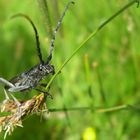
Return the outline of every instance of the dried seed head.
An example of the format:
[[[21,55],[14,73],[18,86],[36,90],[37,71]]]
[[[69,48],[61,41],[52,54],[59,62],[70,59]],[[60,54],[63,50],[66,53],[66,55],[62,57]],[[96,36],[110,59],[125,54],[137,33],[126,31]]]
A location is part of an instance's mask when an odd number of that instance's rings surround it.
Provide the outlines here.
[[[24,101],[19,101],[20,105],[16,105],[18,104],[13,100],[9,99],[4,100],[0,105],[0,113],[7,112],[11,115],[8,115],[0,117],[0,132],[5,131],[4,140],[6,137],[8,133],[10,135],[17,126],[22,127],[22,122],[24,118],[35,113],[39,113],[43,110],[44,110],[48,111],[46,105],[45,100],[46,102],[46,98],[44,94],[40,94],[40,95],[32,97],[31,99]]]

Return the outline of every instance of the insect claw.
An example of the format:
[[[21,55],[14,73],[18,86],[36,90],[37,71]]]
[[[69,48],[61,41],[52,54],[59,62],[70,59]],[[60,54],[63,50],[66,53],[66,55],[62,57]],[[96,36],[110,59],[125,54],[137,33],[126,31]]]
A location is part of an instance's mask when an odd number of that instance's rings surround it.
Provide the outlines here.
[[[57,73],[60,74],[61,74],[61,70]]]
[[[55,73],[55,69],[52,73],[53,76]]]
[[[52,96],[49,92],[38,89],[36,89],[36,90],[45,94],[46,96],[47,98],[47,96],[52,99],[54,98]]]
[[[45,91],[45,95],[49,97],[51,99],[53,99],[53,97],[50,93],[46,92]]]

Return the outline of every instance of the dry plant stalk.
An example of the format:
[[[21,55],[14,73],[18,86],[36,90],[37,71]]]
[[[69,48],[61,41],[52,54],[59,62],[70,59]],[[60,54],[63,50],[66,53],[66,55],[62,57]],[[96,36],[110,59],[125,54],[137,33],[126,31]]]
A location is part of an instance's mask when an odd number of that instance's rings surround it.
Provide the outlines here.
[[[18,103],[20,103],[19,107],[17,104],[14,100],[10,99],[5,99],[0,105],[0,112],[9,112],[10,114],[6,116],[0,117],[0,132],[4,131],[5,132],[4,136],[4,140],[6,137],[8,133],[10,135],[17,126],[22,127],[22,122],[24,118],[35,113],[39,113],[43,110],[49,111],[48,110],[45,103],[46,99],[46,96],[42,93],[37,96],[35,96],[30,99],[25,101],[21,101]]]

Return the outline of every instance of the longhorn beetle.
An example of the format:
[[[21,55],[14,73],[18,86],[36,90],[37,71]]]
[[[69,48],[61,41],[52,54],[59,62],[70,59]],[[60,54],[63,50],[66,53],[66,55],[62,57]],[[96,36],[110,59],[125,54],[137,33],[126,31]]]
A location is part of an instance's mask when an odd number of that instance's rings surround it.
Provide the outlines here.
[[[43,60],[40,48],[39,37],[37,30],[34,24],[31,19],[27,16],[23,14],[17,14],[13,16],[12,17],[12,18],[17,17],[23,17],[28,20],[31,24],[34,30],[35,34],[36,42],[37,54],[40,61],[40,63],[34,66],[25,72],[22,73],[14,77],[10,80],[9,81],[1,77],[0,78],[0,83],[5,84],[4,89],[6,97],[9,98],[6,91],[13,92],[23,92],[25,91],[34,89],[40,92],[42,92],[47,94],[49,93],[45,91],[41,89],[41,90],[37,88],[39,86],[44,87],[42,86],[44,85],[39,82],[48,75],[50,74],[54,74],[54,66],[50,64],[50,62],[52,58],[52,52],[54,47],[54,43],[56,36],[56,34],[59,29],[66,12],[67,11],[70,4],[75,2],[70,0],[65,7],[65,8],[60,18],[54,31],[52,39],[51,38],[50,49],[49,54],[46,61]],[[15,99],[13,95],[11,93],[11,96]]]

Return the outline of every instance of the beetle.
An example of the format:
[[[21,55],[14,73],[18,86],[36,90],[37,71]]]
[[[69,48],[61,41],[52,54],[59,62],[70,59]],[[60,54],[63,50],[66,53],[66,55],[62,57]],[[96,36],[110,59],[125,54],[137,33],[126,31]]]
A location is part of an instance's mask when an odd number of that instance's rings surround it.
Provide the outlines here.
[[[15,92],[23,92],[34,89],[38,91],[42,92],[49,95],[45,90],[39,89],[38,90],[38,86],[44,87],[44,84],[41,83],[41,80],[45,78],[47,76],[51,74],[54,74],[55,70],[54,71],[54,66],[50,64],[50,62],[52,58],[52,54],[54,46],[54,42],[56,37],[56,34],[59,29],[66,12],[67,11],[70,4],[75,2],[70,0],[65,7],[65,8],[60,18],[54,31],[52,39],[51,38],[50,49],[49,54],[45,62],[44,59],[43,61],[40,48],[39,37],[37,30],[34,24],[30,18],[28,16],[21,13],[17,14],[13,16],[12,17],[12,18],[19,17],[23,17],[28,20],[31,24],[34,30],[35,34],[36,42],[37,54],[40,62],[39,63],[28,70],[16,76],[9,80],[3,79],[5,78],[0,77],[0,83],[5,84],[4,89],[6,97],[8,97],[7,92],[7,91],[12,93]],[[13,95],[12,96],[13,98]]]

